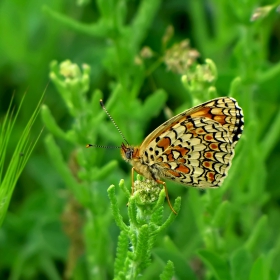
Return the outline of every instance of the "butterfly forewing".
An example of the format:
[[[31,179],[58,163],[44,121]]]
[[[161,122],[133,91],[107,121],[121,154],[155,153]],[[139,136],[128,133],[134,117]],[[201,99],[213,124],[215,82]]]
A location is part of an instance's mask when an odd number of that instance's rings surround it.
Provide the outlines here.
[[[177,123],[177,122],[181,122],[189,116],[192,117],[206,117],[214,120],[221,123],[232,135],[233,141],[234,142],[238,141],[242,133],[244,123],[242,109],[238,105],[235,99],[228,97],[221,97],[209,101],[189,109],[173,117],[162,124],[146,137],[142,144],[140,148],[142,151],[147,146],[149,142],[155,138],[160,135],[171,126]]]
[[[231,136],[234,144],[238,141],[242,133],[244,123],[242,109],[238,105],[236,100],[232,98],[226,97],[214,99],[191,109],[185,113],[190,115],[192,117],[206,117],[214,120],[218,122],[227,130],[228,130]]]

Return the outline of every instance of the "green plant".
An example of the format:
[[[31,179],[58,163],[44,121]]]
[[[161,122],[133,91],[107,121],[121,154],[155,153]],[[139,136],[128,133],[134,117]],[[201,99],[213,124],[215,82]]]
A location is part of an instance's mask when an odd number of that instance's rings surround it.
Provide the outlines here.
[[[36,179],[36,192],[29,191],[24,197],[24,201],[8,213],[0,233],[1,262],[0,267],[1,278],[22,279],[49,278],[84,279],[134,278],[138,272],[145,279],[240,279],[277,279],[280,258],[279,217],[280,177],[279,118],[279,39],[276,31],[279,19],[277,11],[278,1],[264,4],[256,0],[238,1],[134,1],[113,0],[109,1],[93,1],[87,6],[85,1],[74,7],[59,0],[43,8],[44,18],[36,8],[35,0],[24,10],[17,21],[1,12],[0,30],[10,30],[0,44],[5,57],[14,66],[29,62],[30,84],[38,85],[47,67],[40,59],[40,64],[33,65],[39,55],[46,61],[56,57],[60,62],[52,62],[50,76],[56,91],[51,86],[47,105],[43,106],[42,115],[48,134],[44,140],[49,157],[44,152],[31,158],[30,162],[34,168],[28,174]],[[171,201],[181,196],[181,210],[170,226],[159,232],[155,241],[146,233],[147,229],[154,230],[149,218],[164,208],[163,217],[169,216],[171,212],[166,203],[161,205],[164,193],[154,205],[145,205],[145,211],[156,208],[151,212],[142,214],[143,206],[135,205],[140,192],[131,196],[120,181],[121,192],[113,189],[110,185],[115,185],[123,178],[129,189],[131,180],[129,168],[122,162],[118,149],[85,149],[87,143],[120,147],[122,139],[98,104],[101,98],[130,144],[139,145],[152,130],[172,116],[202,102],[218,96],[233,96],[243,109],[245,121],[244,133],[236,147],[236,154],[227,178],[221,188],[213,190],[201,190],[179,186],[166,181]],[[20,29],[25,34],[27,29],[34,37],[32,48],[24,48],[24,40],[15,35],[15,24],[24,22],[29,19]],[[129,241],[134,239],[132,228],[142,233],[140,239],[153,245],[144,253],[142,240],[137,250],[131,250]],[[2,1],[1,9],[12,5],[13,1]],[[41,22],[36,28],[53,32],[36,32],[35,22]],[[133,262],[139,255],[140,261],[136,267]],[[133,272],[124,264],[132,264]],[[7,76],[9,71],[2,67],[3,71]],[[15,51],[9,46],[18,46]],[[155,223],[160,229],[162,223]],[[59,219],[63,212],[63,222]]]
[[[11,101],[9,107],[1,124],[0,141],[0,228],[3,222],[12,197],[13,192],[15,188],[17,182],[35,146],[38,141],[42,132],[42,130],[34,141],[30,143],[30,135],[31,129],[39,113],[42,99],[43,95],[37,106],[32,114],[21,135],[14,150],[14,152],[8,164],[7,154],[7,150],[12,134],[14,127],[15,127],[20,110],[24,101],[25,95],[21,99],[18,109],[12,108],[13,104],[13,98]]]
[[[114,279],[134,279],[141,275],[151,262],[151,254],[154,247],[155,241],[159,233],[165,230],[172,222],[176,216],[172,213],[170,213],[169,218],[162,224],[163,214],[163,204],[165,196],[164,189],[159,193],[160,188],[153,182],[146,180],[141,180],[139,175],[137,180],[134,184],[136,185],[134,194],[130,195],[129,191],[125,188],[123,180],[120,182],[120,186],[126,193],[129,200],[128,205],[128,209],[129,221],[128,225],[124,224],[118,205],[114,186],[109,187],[108,193],[111,203],[112,213],[117,224],[121,231],[118,240],[117,253],[114,266]],[[176,200],[174,208],[178,212],[180,205],[180,199]],[[171,276],[163,279],[170,279],[174,273],[174,268],[171,275]],[[169,260],[168,266],[170,274],[171,265]]]

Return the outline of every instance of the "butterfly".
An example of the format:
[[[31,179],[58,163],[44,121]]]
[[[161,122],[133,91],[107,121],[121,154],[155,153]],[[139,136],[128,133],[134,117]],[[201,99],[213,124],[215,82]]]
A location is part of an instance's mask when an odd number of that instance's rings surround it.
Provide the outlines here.
[[[130,146],[123,136],[123,138],[126,142],[121,144],[121,154],[124,160],[128,162],[132,165],[132,175],[134,170],[146,178],[157,182],[165,187],[168,203],[172,211],[176,213],[172,207],[169,200],[165,182],[161,180],[171,180],[182,185],[204,188],[215,188],[220,186],[226,177],[234,155],[234,149],[243,131],[244,125],[244,119],[242,109],[238,105],[236,100],[230,97],[219,97],[189,109],[173,117],[162,124],[158,127],[146,137],[140,146]],[[101,105],[120,132],[118,128],[101,101]]]

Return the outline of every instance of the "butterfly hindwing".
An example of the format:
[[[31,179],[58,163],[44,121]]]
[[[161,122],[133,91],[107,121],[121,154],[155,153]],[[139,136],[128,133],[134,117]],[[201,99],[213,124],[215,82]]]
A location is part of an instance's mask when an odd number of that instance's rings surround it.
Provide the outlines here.
[[[140,148],[140,155],[144,164],[149,166],[152,172],[158,177],[173,180],[181,184],[199,187],[218,187],[226,176],[234,154],[234,146],[242,132],[244,122],[241,108],[237,104],[235,100],[227,97],[212,100],[188,110],[172,118],[160,126],[155,130],[145,139]]]

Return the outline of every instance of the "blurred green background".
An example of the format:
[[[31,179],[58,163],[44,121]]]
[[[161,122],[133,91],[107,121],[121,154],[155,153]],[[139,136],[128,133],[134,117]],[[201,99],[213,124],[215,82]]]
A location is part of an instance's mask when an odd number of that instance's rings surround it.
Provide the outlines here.
[[[211,0],[137,1],[114,0],[82,1],[39,1],[1,0],[0,8],[0,120],[4,117],[13,93],[15,108],[26,92],[26,97],[10,141],[7,159],[12,155],[18,138],[45,90],[44,109],[31,131],[31,142],[44,125],[45,130],[16,186],[5,220],[0,230],[0,279],[114,279],[114,262],[119,231],[111,215],[109,201],[106,191],[111,184],[117,185],[122,178],[130,183],[130,167],[122,161],[118,149],[85,149],[87,143],[120,146],[122,139],[98,104],[101,97],[130,144],[140,144],[150,132],[172,115],[217,96],[233,96],[244,110],[245,126],[228,178],[220,189],[202,192],[167,182],[171,202],[178,196],[182,196],[182,208],[174,223],[158,239],[152,253],[152,263],[143,273],[143,279],[157,279],[167,261],[172,259],[175,269],[175,279],[278,279],[280,272],[280,211],[280,93],[280,41],[280,25],[279,2],[250,0],[246,1]],[[118,190],[121,212],[127,222],[126,199],[122,191]],[[180,69],[171,67],[167,59],[177,66],[185,59],[185,51],[192,63]],[[211,59],[216,66],[218,75],[205,67],[205,59]],[[181,74],[187,75],[188,82],[182,83]],[[59,65],[65,60],[70,60],[74,64]],[[166,202],[165,211],[168,215],[170,211]],[[182,45],[187,38],[189,43]]]

